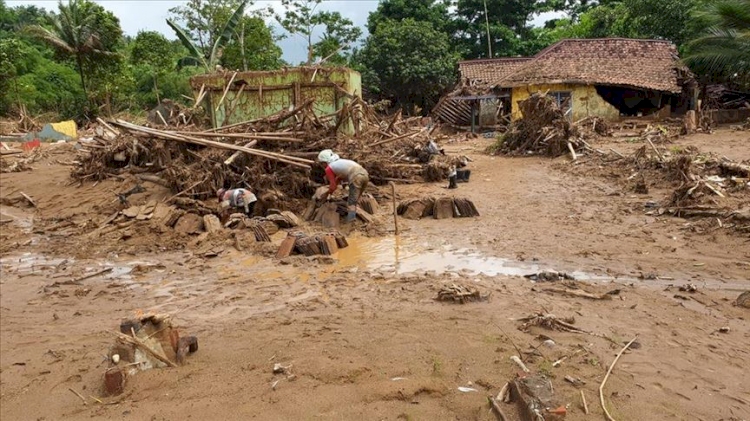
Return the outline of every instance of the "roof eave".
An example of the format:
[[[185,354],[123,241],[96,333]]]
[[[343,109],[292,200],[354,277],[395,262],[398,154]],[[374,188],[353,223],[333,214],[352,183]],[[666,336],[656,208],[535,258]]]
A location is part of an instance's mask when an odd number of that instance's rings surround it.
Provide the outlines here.
[[[511,82],[494,85],[493,88],[514,88],[526,86],[563,84],[574,85],[607,86],[645,90],[651,90],[661,92],[672,93],[677,94],[682,93],[682,89],[678,86],[674,86],[670,88],[666,88],[662,86],[658,87],[651,85],[637,85],[622,83],[600,83],[588,81],[574,80],[544,80],[546,81],[530,82]]]

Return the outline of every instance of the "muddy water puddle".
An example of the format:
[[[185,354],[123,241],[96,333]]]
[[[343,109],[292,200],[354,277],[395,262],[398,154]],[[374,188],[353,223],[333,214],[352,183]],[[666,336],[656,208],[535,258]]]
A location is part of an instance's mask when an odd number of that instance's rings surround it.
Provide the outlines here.
[[[521,276],[551,269],[539,263],[530,263],[486,255],[466,248],[457,248],[449,244],[421,243],[399,237],[377,238],[355,237],[348,239],[349,247],[340,250],[336,255],[337,261],[334,265],[339,268],[354,267],[364,270],[402,274],[432,272],[439,274],[453,272],[491,276]],[[578,279],[593,280],[608,278],[580,272],[574,271],[570,273]]]

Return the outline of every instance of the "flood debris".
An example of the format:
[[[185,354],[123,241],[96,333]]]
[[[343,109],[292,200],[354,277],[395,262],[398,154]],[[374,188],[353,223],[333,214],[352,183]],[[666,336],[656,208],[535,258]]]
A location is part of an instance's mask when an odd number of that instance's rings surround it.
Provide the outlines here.
[[[746,291],[742,293],[741,293],[735,301],[734,304],[736,306],[745,308],[750,309],[750,291]]]
[[[621,349],[613,361],[600,385],[599,389],[600,403],[607,419],[610,421],[615,421],[610,414],[606,406],[604,398],[604,388],[612,371],[612,370],[617,363],[624,352],[636,341],[638,337],[636,336]]]
[[[694,147],[678,147],[666,148],[646,139],[647,143],[629,155],[605,153],[595,154],[588,159],[582,169],[587,174],[600,172],[608,178],[619,178],[625,190],[641,194],[657,189],[667,189],[671,192],[660,201],[654,201],[643,210],[650,216],[671,216],[697,221],[689,223],[685,228],[698,232],[721,229],[742,233],[750,232],[750,211],[745,204],[750,196],[750,163],[736,162],[715,154],[702,152]]]
[[[437,198],[431,197],[425,197],[423,198],[406,200],[398,204],[397,213],[404,218],[415,220],[430,217],[437,219],[447,219],[451,218],[476,217],[480,216],[479,212],[474,204],[472,200],[466,198],[444,197]]]
[[[516,320],[524,323],[518,329],[522,331],[528,331],[530,327],[535,326],[541,327],[552,330],[563,331],[577,333],[589,333],[574,326],[575,321],[575,317],[559,318],[552,314],[538,313],[537,314],[519,319]]]
[[[348,247],[348,243],[345,236],[339,232],[337,231],[328,233],[309,235],[302,232],[290,232],[282,242],[276,254],[276,258],[285,258],[295,254],[307,256],[323,255],[328,256],[336,254],[339,249]]]
[[[551,380],[544,375],[540,374],[527,374],[515,378],[511,383],[511,400],[517,403],[522,418],[526,420],[539,421],[560,421],[564,420],[567,414],[567,409],[554,394],[554,389]]]
[[[566,280],[576,280],[573,276],[563,272],[559,272],[552,270],[548,270],[530,274],[524,275],[524,277],[533,281],[538,282],[552,282]]]
[[[442,287],[438,292],[436,300],[440,301],[464,304],[471,302],[485,301],[489,299],[489,294],[483,296],[478,289],[456,284],[450,284],[452,285]]]
[[[367,169],[373,184],[383,185],[389,182],[414,182],[446,180],[450,166],[464,161],[460,158],[437,154],[423,160],[425,146],[439,139],[419,123],[419,119],[402,119],[378,116],[371,107],[358,99],[354,99],[339,112],[328,116],[317,116],[314,111],[314,99],[309,99],[291,110],[285,110],[264,118],[207,130],[180,122],[154,123],[158,128],[136,125],[123,120],[101,121],[97,124],[107,125],[106,130],[95,130],[91,138],[82,142],[70,176],[80,182],[101,180],[131,174],[155,176],[175,194],[198,200],[210,199],[217,190],[228,185],[247,187],[256,192],[275,191],[280,193],[287,210],[297,210],[291,204],[309,198],[319,182],[324,183],[322,172],[312,164],[321,149],[333,149],[344,158],[356,160]],[[352,121],[357,128],[356,137],[351,137],[338,130],[339,125]]]
[[[149,314],[142,316],[123,320],[120,324],[120,330],[116,335],[116,342],[110,349],[108,355],[110,365],[104,373],[103,388],[106,395],[116,395],[123,392],[127,376],[134,376],[137,372],[154,368],[177,367],[185,362],[185,356],[198,351],[198,339],[194,336],[180,336],[179,331],[173,326],[171,316],[164,314]]]
[[[535,93],[528,98],[518,103],[523,117],[512,124],[510,128],[494,145],[490,146],[489,152],[497,154],[514,155],[543,155],[555,157],[570,153],[574,161],[579,153],[587,147],[585,141],[579,137],[579,133],[577,127],[569,122],[564,112],[558,105],[555,99],[543,93]]]

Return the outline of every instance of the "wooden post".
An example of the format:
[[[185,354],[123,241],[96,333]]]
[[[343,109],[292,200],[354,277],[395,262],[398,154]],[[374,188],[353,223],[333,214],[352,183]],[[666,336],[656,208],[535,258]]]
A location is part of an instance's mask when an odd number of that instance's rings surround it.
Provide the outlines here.
[[[393,214],[394,219],[395,231],[395,235],[398,236],[399,234],[399,229],[397,215],[397,207],[396,198],[395,183],[393,182],[389,182],[392,192]]]

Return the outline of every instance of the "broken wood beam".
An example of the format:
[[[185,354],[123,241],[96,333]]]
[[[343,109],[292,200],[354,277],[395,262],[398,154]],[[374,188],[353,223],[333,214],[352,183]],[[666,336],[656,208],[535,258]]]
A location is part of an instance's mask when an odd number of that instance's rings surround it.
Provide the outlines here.
[[[399,140],[417,135],[417,134],[421,133],[421,129],[420,131],[416,131],[408,133],[398,136],[383,140],[369,145],[371,147],[375,147],[379,146]]]
[[[179,134],[162,131],[140,126],[119,119],[113,123],[118,126],[134,132],[149,134],[162,139],[171,140],[211,147],[239,151],[299,167],[306,169],[310,168],[314,161],[300,158],[286,156],[286,155],[254,149],[246,148],[240,146],[212,141]]]
[[[302,143],[303,140],[295,137],[283,135],[253,134],[255,133],[209,133],[199,132],[178,131],[169,133],[198,137],[228,138],[252,140],[260,140],[283,141],[295,143]]]
[[[225,165],[231,165],[242,153],[241,151],[237,151],[234,153],[226,160],[224,162]],[[254,146],[258,143],[258,140],[254,140],[242,146],[248,148],[250,148]]]

